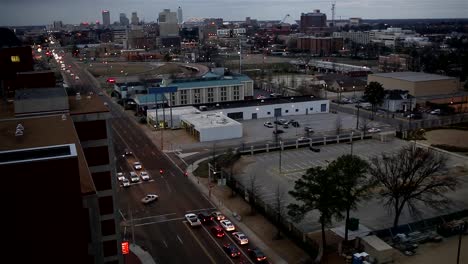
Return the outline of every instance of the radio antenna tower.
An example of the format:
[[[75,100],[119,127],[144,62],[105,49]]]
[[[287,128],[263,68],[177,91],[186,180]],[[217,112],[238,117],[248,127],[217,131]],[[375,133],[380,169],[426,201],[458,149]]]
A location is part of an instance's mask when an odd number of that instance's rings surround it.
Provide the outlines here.
[[[332,15],[332,26],[335,27],[335,3],[336,5],[335,1],[333,4],[332,2],[332,9],[331,7]]]

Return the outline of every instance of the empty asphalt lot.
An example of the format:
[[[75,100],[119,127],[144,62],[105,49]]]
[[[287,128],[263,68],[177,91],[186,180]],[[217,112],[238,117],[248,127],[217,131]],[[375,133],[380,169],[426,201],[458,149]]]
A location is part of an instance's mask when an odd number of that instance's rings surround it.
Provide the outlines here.
[[[267,203],[273,204],[275,200],[277,187],[284,193],[285,201],[285,205],[295,201],[287,192],[293,188],[295,180],[299,179],[305,172],[309,168],[313,166],[324,166],[341,155],[350,153],[352,145],[345,143],[320,146],[321,152],[313,152],[306,148],[295,150],[286,150],[281,153],[281,172],[279,164],[279,152],[273,152],[243,157],[240,166],[243,166],[243,173],[237,176],[237,179],[242,182],[244,186],[250,186],[251,179],[251,175],[255,175],[255,180],[259,190],[258,192],[261,199]],[[372,229],[381,229],[392,225],[392,219],[387,213],[381,202],[375,198],[363,202],[358,206],[358,210],[352,213],[352,216],[359,218],[361,223]],[[388,142],[382,142],[372,139],[373,140],[356,141],[353,145],[353,153],[366,160],[374,156],[380,155],[383,153],[392,153],[404,146],[415,143],[394,139]],[[430,217],[468,208],[468,201],[464,198],[468,197],[468,177],[465,175],[459,190],[447,195],[454,200],[453,206],[443,211],[435,211],[428,209],[424,211],[422,217]],[[314,231],[319,229],[318,218],[318,212],[311,212],[306,217],[299,225],[303,229],[307,231]],[[448,155],[448,167],[453,168],[457,166],[462,166],[467,164],[467,160],[456,156]],[[408,212],[404,212],[400,219],[401,224],[419,220],[417,218],[410,216]],[[341,223],[335,223],[336,226]]]

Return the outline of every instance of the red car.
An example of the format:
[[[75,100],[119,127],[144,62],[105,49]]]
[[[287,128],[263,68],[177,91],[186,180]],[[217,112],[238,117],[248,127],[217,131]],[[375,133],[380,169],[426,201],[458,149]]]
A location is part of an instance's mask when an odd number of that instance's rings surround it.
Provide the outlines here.
[[[220,238],[224,237],[225,234],[223,230],[220,226],[215,226],[211,228],[211,232],[217,237]]]

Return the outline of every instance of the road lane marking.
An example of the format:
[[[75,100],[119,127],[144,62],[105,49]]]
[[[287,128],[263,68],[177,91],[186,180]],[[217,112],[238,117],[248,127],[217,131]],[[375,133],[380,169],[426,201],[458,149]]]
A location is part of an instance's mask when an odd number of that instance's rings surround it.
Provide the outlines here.
[[[202,225],[202,227],[208,234],[208,235],[220,250],[225,254],[232,264],[236,263],[231,259],[231,258],[223,249],[213,237],[210,233],[205,226]]]
[[[150,222],[138,224],[134,224],[134,227],[144,226],[149,225],[163,223],[174,221],[179,221],[185,219],[184,217],[178,217],[180,218],[176,218],[163,220]]]
[[[172,215],[176,215],[176,213],[167,213],[169,214],[164,214],[151,216],[139,218],[133,218],[134,222],[135,221],[146,219],[153,218],[162,217],[166,217]]]
[[[211,208],[206,208],[191,210],[185,212],[188,213],[197,212],[204,211],[209,211],[218,209],[214,207],[213,207]]]
[[[119,208],[119,212],[121,216],[124,221],[127,221],[121,210]]]
[[[203,246],[199,240],[195,235],[191,229],[186,223],[186,221],[184,221],[183,225],[186,227],[195,240],[197,242],[204,252],[208,257],[213,264],[215,264],[217,263],[214,259],[209,253],[207,249]]]
[[[152,151],[152,153],[151,151],[152,155],[156,156],[156,153]]]
[[[168,246],[165,240],[163,240],[163,244],[164,244],[167,249],[168,247]]]
[[[182,240],[179,236],[178,234],[177,237],[177,238],[181,244],[184,244]]]

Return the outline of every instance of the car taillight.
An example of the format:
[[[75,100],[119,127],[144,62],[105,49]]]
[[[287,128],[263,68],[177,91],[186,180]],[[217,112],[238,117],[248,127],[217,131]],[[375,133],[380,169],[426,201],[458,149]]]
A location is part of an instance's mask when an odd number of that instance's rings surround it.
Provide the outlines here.
[[[266,259],[266,257],[257,257],[257,261],[261,261]]]

